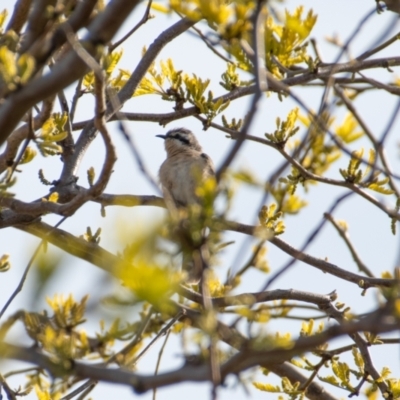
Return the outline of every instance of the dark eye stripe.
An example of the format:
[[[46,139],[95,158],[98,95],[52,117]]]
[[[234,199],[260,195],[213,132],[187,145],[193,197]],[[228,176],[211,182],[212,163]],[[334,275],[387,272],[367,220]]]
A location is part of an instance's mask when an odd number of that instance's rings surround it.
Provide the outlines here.
[[[188,145],[190,144],[190,141],[185,137],[179,134],[174,134],[176,135],[170,136],[170,138],[175,139],[176,139],[182,142],[183,144]]]

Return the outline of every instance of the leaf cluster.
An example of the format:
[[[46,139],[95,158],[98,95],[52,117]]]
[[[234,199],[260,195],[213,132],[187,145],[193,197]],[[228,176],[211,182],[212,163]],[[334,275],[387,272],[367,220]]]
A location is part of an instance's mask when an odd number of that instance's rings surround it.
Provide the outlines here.
[[[292,14],[286,10],[285,13],[285,20],[284,24],[277,24],[271,16],[267,17],[265,32],[265,52],[267,57],[266,62],[268,70],[278,78],[283,78],[282,69],[274,59],[277,59],[280,65],[286,68],[290,68],[300,64],[305,63],[311,67],[313,63],[307,52],[307,44],[306,40],[309,36],[317,20],[317,17],[311,9],[303,19],[302,16],[304,9],[301,5]]]
[[[283,148],[289,139],[295,135],[298,131],[299,127],[295,126],[298,116],[299,108],[294,108],[296,109],[291,110],[288,115],[285,121],[281,121],[281,119],[277,116],[276,123],[277,129],[271,134],[266,133],[265,135],[267,139],[268,139],[273,143]]]
[[[99,244],[101,239],[100,234],[101,236],[101,228],[98,228],[94,234],[93,235],[92,231],[90,227],[87,227],[86,233],[80,237],[82,238],[86,241],[92,243]]]
[[[11,268],[11,264],[9,260],[9,254],[3,254],[0,258],[0,272],[6,272]]]
[[[148,70],[147,74],[142,80],[138,88],[135,93],[135,96],[147,94],[155,94],[160,95],[163,100],[176,102],[175,109],[181,109],[186,102],[188,102],[196,107],[199,113],[205,116],[208,124],[219,114],[225,110],[229,105],[229,101],[224,101],[221,97],[217,100],[214,100],[213,92],[209,90],[206,94],[207,86],[209,86],[210,80],[203,80],[195,74],[191,76],[175,69],[172,60],[168,59],[166,62],[160,61],[160,72],[158,72],[153,63]]]
[[[227,2],[220,0],[207,1],[199,0],[187,0],[183,1],[169,0],[170,9],[197,21],[205,19],[210,27],[218,36],[225,51],[234,58],[238,67],[246,71],[252,71],[253,67],[250,57],[243,49],[242,41],[252,45],[253,16],[256,8],[256,2],[249,0],[245,1]],[[316,16],[311,9],[303,19],[303,7],[298,7],[292,15],[289,11],[285,11],[285,21],[282,23],[275,20],[272,15],[268,15],[266,7],[261,11],[266,16],[264,26],[265,64],[269,71],[279,78],[283,78],[282,68],[290,68],[302,63],[312,66],[313,62],[307,52],[307,44],[306,40],[310,34],[317,20]],[[227,90],[232,90],[232,84],[226,83]]]
[[[281,381],[281,386],[271,384],[267,383],[253,382],[253,385],[258,389],[264,392],[273,393],[282,393],[287,395],[289,399],[294,400],[301,400],[305,398],[305,393],[300,387],[300,382],[292,384],[288,378],[284,377]],[[281,395],[278,399],[282,399]]]
[[[300,157],[302,167],[314,174],[319,175],[323,175],[341,155],[341,152],[336,144],[331,139],[327,131],[333,122],[333,119],[328,112],[323,112],[322,114],[315,119],[315,118],[306,119],[302,118],[308,129],[306,140],[306,146]]]
[[[281,219],[282,215],[282,211],[277,211],[277,206],[274,202],[269,206],[264,205],[261,209],[258,216],[261,226],[265,227],[271,230],[275,235],[279,235],[285,232],[285,227],[284,223]]]
[[[100,61],[100,65],[104,71],[106,84],[108,89],[115,93],[123,87],[130,76],[130,72],[120,69],[119,69],[117,74],[114,73],[117,66],[123,55],[123,50],[118,51],[114,51],[110,53],[103,51]],[[95,77],[95,73],[92,71],[85,75],[82,81],[86,93],[94,93]]]
[[[294,215],[299,213],[302,208],[306,207],[308,203],[293,192],[293,186],[289,183],[283,179],[282,181],[287,184],[282,184],[281,181],[274,187],[270,189],[270,191],[274,198],[277,204],[277,210],[283,213],[283,215],[287,214]]]
[[[243,124],[243,119],[240,119],[236,120],[236,118],[233,118],[230,123],[228,121],[225,116],[226,115],[222,115],[221,119],[224,127],[230,129],[230,130],[239,131]]]
[[[329,131],[335,119],[325,110],[322,114],[317,117],[313,116],[306,117],[299,115],[296,116],[308,128],[305,137],[302,141],[295,144],[295,152],[301,143],[297,160],[303,168],[312,174],[323,176],[328,170],[342,155],[342,151],[340,147],[340,143],[351,143],[359,139],[363,136],[363,132],[359,131],[359,126],[350,114],[346,116],[342,124],[338,125],[335,129],[336,136],[334,141]],[[296,191],[298,184],[302,184],[307,190],[307,183],[313,183],[313,181],[306,178],[298,168],[292,165],[291,172],[288,176],[280,178],[280,182],[288,186],[293,195]]]
[[[24,85],[29,81],[33,74],[35,69],[35,62],[34,58],[27,54],[18,55],[17,53],[11,50],[5,45],[0,46],[0,95],[3,97],[14,91],[19,87]]]
[[[61,154],[63,150],[61,146],[57,143],[62,141],[68,136],[65,126],[68,120],[68,116],[66,112],[62,113],[53,113],[50,118],[45,121],[42,127],[40,134],[35,138],[35,142],[40,152],[44,156],[52,156]]]
[[[385,187],[389,181],[388,177],[382,179],[378,179],[380,172],[378,171],[374,172],[372,177],[368,179],[365,179],[371,170],[371,166],[375,165],[375,159],[376,155],[375,151],[371,149],[369,152],[368,164],[364,171],[362,169],[360,166],[362,161],[362,157],[364,153],[364,149],[362,147],[360,150],[352,152],[352,155],[348,165],[347,169],[339,169],[342,176],[347,182],[360,185],[362,187],[370,189],[384,195],[390,195],[394,193],[394,191]]]

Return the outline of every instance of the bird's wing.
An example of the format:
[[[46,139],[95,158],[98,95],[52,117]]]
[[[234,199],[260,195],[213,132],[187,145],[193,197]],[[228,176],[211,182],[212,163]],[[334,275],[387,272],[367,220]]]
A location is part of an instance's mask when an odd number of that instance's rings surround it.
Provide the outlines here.
[[[215,173],[215,168],[212,159],[205,153],[201,153],[200,157],[205,160],[207,170],[207,174],[210,176],[215,176],[216,172]]]

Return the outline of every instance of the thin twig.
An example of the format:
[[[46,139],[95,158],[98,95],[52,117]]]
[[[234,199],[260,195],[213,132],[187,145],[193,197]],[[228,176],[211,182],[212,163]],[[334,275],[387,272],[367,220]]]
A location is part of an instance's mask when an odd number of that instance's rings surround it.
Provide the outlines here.
[[[317,42],[315,38],[311,38],[310,41],[312,47],[314,51],[315,55],[319,61],[319,62],[323,62],[323,58],[320,52]]]
[[[151,307],[148,312],[146,316],[142,321],[132,341],[122,349],[107,360],[106,365],[110,364],[114,362],[119,362],[119,359],[124,357],[142,340],[142,336],[143,334],[146,330],[151,319],[151,318],[154,314],[154,309]],[[125,365],[125,360],[124,363]]]
[[[94,122],[96,129],[98,129],[103,139],[106,149],[105,160],[99,177],[94,185],[89,190],[90,195],[97,197],[102,193],[110,179],[113,169],[113,167],[117,159],[115,148],[111,140],[111,137],[107,129],[105,117],[106,110],[105,91],[105,73],[99,64],[84,48],[70,28],[66,26],[65,29],[66,35],[69,42],[80,58],[94,71],[95,77],[95,83],[94,87],[95,93],[95,118]]]
[[[356,345],[352,344],[350,345],[349,345],[330,350],[317,350],[316,353],[319,354],[326,356],[330,358],[334,357],[335,355],[339,355],[346,352],[351,351],[355,346]],[[368,344],[371,346],[379,346],[383,344],[398,344],[400,343],[400,339],[398,338],[379,338],[379,341],[371,343]]]
[[[350,45],[360,32],[362,28],[373,15],[375,15],[375,9],[368,12],[361,20],[357,26],[353,31],[346,41],[346,43],[342,47],[333,64],[336,65],[344,54],[349,50]],[[321,99],[319,109],[317,115],[321,116],[325,110],[329,109],[328,105],[328,98],[330,90],[334,84],[334,76],[336,72],[335,65],[330,72],[328,79],[326,85],[325,84],[323,95]],[[316,121],[320,121],[319,117]],[[309,135],[309,131],[307,135]]]
[[[81,89],[83,78],[82,78],[80,79],[79,79],[77,84],[75,90],[72,100],[70,110],[70,117],[71,123],[74,121],[75,113],[79,98],[80,98],[82,94]],[[74,129],[74,124],[72,127],[73,131]]]
[[[36,371],[40,371],[41,369],[42,368],[34,367],[30,367],[32,368],[28,368],[12,371],[8,372],[4,374],[3,375],[4,378],[7,378],[14,375],[21,374],[25,374],[29,372]]]
[[[46,240],[46,238],[50,236],[68,217],[63,217],[60,221],[45,234],[28,263],[26,267],[19,283],[17,287],[12,294],[5,304],[0,312],[0,319],[4,314],[9,306],[18,294],[22,289],[26,279],[29,271],[33,263],[40,251]]]
[[[159,352],[159,354],[157,360],[155,371],[155,375],[159,374],[158,373],[159,368],[162,356],[171,331],[169,329],[167,333],[166,332],[166,337],[162,346]],[[153,400],[156,400],[157,387],[156,389],[156,386],[153,390]]]
[[[80,394],[80,393],[85,391],[85,395],[89,393],[95,387],[97,383],[97,381],[92,379],[90,379],[73,391],[67,395],[61,398],[60,400],[69,400],[73,399],[76,395]],[[86,390],[90,390],[88,391],[86,393]]]
[[[310,265],[324,272],[353,283],[365,289],[371,287],[379,286],[388,287],[392,287],[398,284],[398,280],[394,279],[372,278],[357,274],[349,271],[329,262],[316,257],[313,257],[308,254],[293,247],[281,239],[276,237],[273,237],[268,241],[295,259]],[[259,227],[228,221],[220,221],[221,223],[222,229],[256,236],[260,229]]]
[[[217,348],[218,338],[217,336],[216,325],[217,318],[214,312],[213,305],[210,295],[208,283],[208,262],[206,261],[204,245],[199,249],[199,256],[195,262],[201,263],[203,268],[203,274],[200,282],[201,292],[201,304],[203,305],[205,314],[206,314],[205,318],[212,320],[215,326],[210,334],[209,332],[209,362],[211,374],[211,381],[212,385],[211,394],[211,400],[217,400],[217,390],[218,386],[221,382],[221,376],[220,365]]]
[[[226,286],[230,285],[230,283],[235,281],[235,278],[242,276],[249,268],[253,266],[255,261],[258,256],[258,255],[263,248],[264,244],[265,244],[266,240],[261,240],[253,251],[249,259],[243,266],[243,267],[236,272],[235,275],[227,279],[224,285]]]
[[[399,98],[391,116],[386,127],[385,127],[384,131],[381,136],[380,141],[379,141],[381,146],[383,146],[384,143],[390,132],[390,131],[394,125],[395,121],[398,116],[400,108],[400,98]]]
[[[294,258],[288,262],[285,266],[281,268],[274,274],[269,278],[267,282],[263,287],[262,291],[267,290],[272,284],[275,281],[283,274],[289,270],[296,262],[297,260]],[[315,227],[301,248],[300,252],[304,252],[317,236],[322,229],[326,222],[327,221],[323,218],[316,228]],[[353,194],[351,191],[337,198],[329,210],[329,214],[332,214],[335,209],[345,200]]]
[[[95,75],[98,79],[98,83],[102,85],[103,89],[96,90],[96,99],[100,96],[101,90],[105,91],[104,72],[101,67],[93,57],[85,50],[72,32],[68,29],[66,29],[67,33],[67,38],[75,50],[80,56],[87,63],[89,67],[95,71]],[[156,182],[147,168],[135,144],[132,136],[128,134],[127,128],[124,125],[123,121],[120,119],[119,124],[119,128],[127,142],[137,162],[140,169],[158,194],[162,192]],[[110,145],[110,136],[107,131],[105,123],[106,113],[105,95],[101,95],[101,109],[95,115],[101,115],[101,118],[96,117],[95,122],[96,127],[107,141]],[[114,113],[118,116],[119,110],[121,107],[118,97],[109,92],[110,102],[114,110]],[[106,155],[106,163],[109,161],[110,157]],[[115,151],[113,151],[114,157],[116,161]],[[109,166],[108,170],[111,174],[111,169]],[[151,0],[149,2],[148,8],[151,4]],[[107,178],[104,182],[108,182]]]
[[[253,60],[256,82],[256,90],[254,94],[247,114],[243,125],[237,136],[237,139],[231,148],[220,167],[216,173],[216,178],[218,182],[226,170],[233,161],[244,142],[252,124],[254,118],[258,109],[258,104],[264,91],[268,90],[268,84],[265,66],[264,23],[266,16],[264,9],[263,11],[264,1],[259,1],[253,17],[253,28],[254,54]]]
[[[10,182],[12,178],[13,173],[14,173],[16,168],[21,161],[28,146],[31,140],[34,139],[34,126],[33,121],[32,110],[31,110],[28,115],[28,134],[16,160],[13,162],[10,173],[9,174],[6,182]]]
[[[11,213],[11,217],[7,217],[8,212],[2,212],[3,220],[0,220],[0,227],[12,225],[21,230],[42,238],[46,237],[49,242],[62,249],[68,253],[74,255],[95,265],[113,275],[116,270],[112,267],[120,260],[116,256],[107,251],[100,246],[93,243],[89,243],[61,229],[54,230],[54,234],[47,237],[48,232],[53,228],[49,225],[38,221],[27,224],[23,224],[24,219],[20,220],[20,225],[14,225],[15,216]],[[331,274],[340,278],[358,285],[362,282],[363,288],[374,287],[392,287],[397,284],[397,280],[393,279],[371,278],[353,273],[343,269],[329,262],[300,251],[277,237],[268,240],[273,244],[289,255],[326,273]],[[218,225],[220,230],[228,230],[252,236],[256,235],[260,228],[258,226],[248,225],[226,220],[218,220]],[[123,195],[121,205],[130,207],[138,205],[138,196]],[[149,203],[155,206],[163,206],[162,199],[157,197],[157,201]],[[116,195],[112,198],[118,199]]]
[[[8,138],[6,147],[4,151],[0,156],[0,174],[8,168],[10,160],[14,160],[17,155],[20,144],[25,140],[29,138],[31,130],[29,119],[28,119],[27,123],[16,129],[12,133]],[[49,118],[53,109],[55,101],[55,95],[43,101],[41,110],[38,115],[33,118],[33,132],[41,128],[46,120]]]
[[[276,64],[281,71],[282,72],[286,75],[286,77],[296,76],[297,75],[302,74],[308,71],[309,70],[304,68],[290,69],[288,68],[283,65],[275,55],[272,55],[271,58],[272,62]]]
[[[361,335],[358,331],[349,334],[350,337],[354,342],[359,350],[365,365],[364,366],[364,371],[373,378],[381,393],[384,398],[388,398],[393,400],[393,394],[389,391],[389,387],[386,381],[382,379],[380,374],[373,364],[371,356],[368,348],[369,344]],[[338,310],[333,306],[330,311],[330,315],[342,326],[347,323],[347,319],[344,314],[344,313]]]
[[[150,14],[151,7],[152,3],[152,0],[149,0],[144,14],[141,20],[124,36],[118,41],[113,44],[109,46],[109,52],[111,53],[125,41],[132,35],[143,25],[150,19],[153,18]]]
[[[345,242],[345,243],[349,250],[354,260],[358,267],[359,271],[363,272],[370,277],[374,277],[374,276],[370,269],[364,264],[350,240],[347,232],[344,228],[340,226],[330,213],[325,213],[324,216],[327,220],[331,222],[334,227]]]
[[[357,61],[361,61],[366,59],[387,47],[400,39],[400,33],[398,33],[389,39],[385,42],[378,46],[373,49],[366,51],[356,58]]]
[[[202,32],[202,31],[194,26],[190,29],[193,29],[210,50],[220,58],[226,62],[230,64],[236,64],[231,60],[229,59],[221,53],[215,48],[211,42]]]
[[[394,209],[390,209],[383,203],[365,191],[363,187],[343,180],[337,180],[317,175],[304,168],[302,164],[294,158],[295,156],[290,155],[280,146],[264,138],[250,135],[245,135],[246,140],[262,143],[275,149],[294,167],[299,171],[304,178],[309,180],[346,188],[351,190],[379,208],[390,217],[400,221],[400,214]],[[238,135],[237,131],[220,126],[214,123],[210,125],[228,133],[234,138]],[[391,172],[389,168],[384,169],[376,167],[375,169],[386,174],[390,174],[391,177],[398,179],[399,177]],[[366,161],[361,158],[356,158],[369,167],[375,168],[374,164]],[[303,141],[300,146],[307,142]],[[398,104],[400,109],[400,99]],[[196,118],[201,119],[201,116]],[[294,154],[297,154],[296,149]]]
[[[175,323],[176,322],[184,315],[182,311],[181,311],[173,318],[172,318],[170,322],[157,333],[157,334],[148,344],[136,357],[129,365],[132,366],[136,365],[138,362],[143,356],[155,343],[158,339],[166,334]]]
[[[321,116],[323,116],[325,111],[329,110],[335,104],[333,99],[329,105],[328,103],[329,93],[335,82],[334,76],[337,71],[336,66],[341,58],[349,49],[350,45],[360,32],[362,28],[371,17],[375,14],[375,10],[372,10],[365,15],[359,23],[356,28],[348,38],[346,42],[342,47],[333,64],[334,65],[328,77],[327,78],[322,97],[320,103],[319,109],[316,115],[313,113],[310,114],[313,120],[320,128],[323,132],[327,131],[334,142],[339,148],[343,147],[341,143],[337,140],[336,136],[331,134],[328,129]],[[308,127],[307,137],[310,135],[312,124]]]
[[[398,96],[400,95],[400,88],[395,85],[392,83],[387,84],[383,83],[380,82],[374,79],[368,77],[359,71],[355,73],[360,76],[365,82],[370,84],[372,88],[381,89],[386,91],[391,94]],[[393,72],[392,70],[389,71]]]
[[[363,385],[367,382],[368,382],[369,373],[368,372],[364,372],[364,374],[361,379],[359,383],[354,389],[350,395],[348,397],[350,398],[355,396],[359,396],[360,392],[361,389]]]
[[[62,146],[63,162],[65,162],[70,157],[73,152],[74,148],[74,141],[72,133],[72,123],[70,111],[67,99],[64,90],[60,90],[57,95],[59,100],[61,111],[67,115],[66,128],[67,135],[65,139],[58,143]],[[51,61],[50,66],[51,70],[54,64]]]
[[[298,390],[301,391],[299,390],[303,391],[307,389],[317,375],[319,371],[324,365],[327,360],[323,357],[322,358],[319,363],[315,366],[314,367],[313,371],[306,382],[305,382],[300,386]]]
[[[137,163],[140,170],[154,189],[156,193],[161,194],[161,190],[159,186],[146,166],[144,161],[140,154],[136,145],[134,141],[133,135],[129,134],[126,127],[124,123],[120,120],[118,125],[119,129],[127,143]]]
[[[84,400],[89,393],[94,389],[96,385],[91,385],[93,386],[89,386],[86,390],[85,389],[82,393],[76,400]]]
[[[18,400],[16,393],[11,389],[6,381],[2,375],[0,373],[0,396],[1,394],[1,387],[3,387],[6,394],[8,400]]]

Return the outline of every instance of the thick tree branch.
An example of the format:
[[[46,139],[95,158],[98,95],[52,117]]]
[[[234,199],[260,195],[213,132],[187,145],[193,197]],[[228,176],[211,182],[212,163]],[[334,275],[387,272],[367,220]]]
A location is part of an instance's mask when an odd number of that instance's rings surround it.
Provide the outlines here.
[[[84,75],[88,70],[86,65],[74,51],[70,51],[63,60],[56,64],[52,71],[42,77],[30,82],[24,87],[17,92],[12,93],[0,107],[0,145],[6,140],[10,133],[29,109],[37,103],[48,97],[55,94],[69,85]],[[83,41],[86,48],[89,53],[94,54],[98,44],[106,43],[112,38],[123,22],[128,16],[134,7],[138,4],[139,0],[114,0],[109,3],[105,9],[88,27],[88,33]]]
[[[0,355],[4,358],[9,358],[32,363],[48,370],[54,376],[61,376],[67,373],[73,373],[82,377],[108,382],[124,384],[133,387],[137,393],[142,393],[151,389],[189,381],[196,382],[206,381],[210,379],[210,368],[208,363],[197,365],[185,364],[182,368],[155,376],[144,376],[120,369],[110,369],[93,366],[77,361],[65,368],[65,363],[57,364],[34,347],[28,348],[22,347],[3,342],[0,348]],[[230,374],[237,374],[249,368],[259,365],[265,365],[265,360],[268,360],[267,365],[281,363],[295,356],[314,349],[332,339],[345,335],[353,334],[362,331],[368,331],[374,333],[388,332],[399,329],[400,325],[396,319],[389,316],[385,310],[380,310],[357,322],[346,322],[341,325],[335,325],[318,334],[298,338],[289,348],[255,349],[250,348],[240,351],[220,367],[223,379]]]
[[[268,240],[283,251],[296,259],[304,262],[322,271],[354,283],[364,289],[377,286],[390,287],[396,284],[396,280],[392,279],[384,279],[368,277],[356,274],[321,259],[313,257],[294,248],[281,239],[275,237]],[[93,200],[104,205],[111,205],[133,206],[142,205],[163,206],[163,200],[154,196],[113,195],[104,194]],[[221,228],[249,235],[255,235],[260,227],[242,224],[230,221],[223,221]],[[50,228],[46,223],[35,222],[32,227],[25,225],[18,226],[19,229],[26,231],[40,237],[43,235],[45,230]],[[82,248],[86,242],[82,241],[69,234],[68,242],[73,243],[78,240],[77,248]],[[83,259],[91,259],[90,253],[93,249],[82,251]],[[55,211],[57,207],[65,206],[49,202],[48,208]],[[77,255],[68,250],[68,246],[60,246],[56,244],[59,247],[72,254]],[[107,270],[101,262],[98,266]],[[62,239],[55,242],[62,244]],[[67,232],[62,233],[67,235]]]
[[[28,17],[31,4],[31,0],[18,0],[15,4],[13,13],[8,24],[7,23],[6,31],[12,30],[18,34],[19,34],[22,28],[26,22]]]
[[[236,295],[212,298],[212,306],[218,308],[225,307],[244,306],[242,305],[250,306],[257,303],[279,300],[295,300],[304,302],[314,304],[322,310],[327,310],[333,300],[337,298],[336,292],[326,295],[321,295],[314,293],[300,291],[292,289],[286,290],[277,289],[269,291],[250,293],[244,293]],[[181,286],[178,293],[190,300],[200,304],[203,302],[202,295],[183,286]]]
[[[44,38],[36,44],[34,49],[32,52],[39,65],[44,65],[50,56],[66,42],[66,36],[65,31],[67,27],[75,33],[80,29],[86,26],[89,21],[98,0],[85,0],[78,2],[76,7],[68,19],[60,24],[52,35]]]
[[[29,16],[28,21],[27,28],[24,34],[24,39],[22,43],[20,51],[23,53],[27,52],[37,39],[47,30],[51,29],[51,27],[54,23],[54,17],[50,10],[54,10],[56,2],[55,0],[37,0],[33,2],[33,4]],[[47,12],[43,12],[43,10],[47,10]]]
[[[124,119],[132,121],[139,121],[156,122],[163,126],[175,120],[180,119],[199,114],[199,111],[197,107],[189,107],[184,109],[169,113],[160,114],[152,113],[139,113],[119,112],[118,115],[113,115],[108,121],[112,121],[120,119]],[[254,93],[255,88],[254,86],[238,87],[226,94],[213,99],[214,103],[221,99],[223,100],[223,103],[243,97]],[[73,124],[73,130],[79,130],[84,128],[88,124],[92,122],[92,120],[85,120]]]
[[[191,107],[169,113],[162,114],[148,113],[120,113],[119,115],[128,120],[137,121],[157,122],[161,125],[165,125],[172,121],[190,116],[198,115],[200,111],[195,107]],[[282,85],[286,85],[288,87],[300,85],[304,85],[315,80],[322,80],[324,85],[326,79],[330,77],[335,64],[321,64],[316,71],[311,73],[307,71],[302,75],[295,77],[286,78],[281,81]],[[339,68],[334,70],[335,73],[350,72],[357,72],[365,69],[380,68],[385,68],[389,65],[394,66],[400,65],[400,57],[387,59],[388,65],[385,59],[375,59],[368,62],[364,61],[357,64],[357,68],[354,67],[354,62],[349,62],[335,65]],[[215,102],[222,98],[224,102],[249,95],[254,94],[256,90],[256,85],[251,86],[241,87],[236,88],[227,94],[214,99]],[[365,83],[365,79],[360,80],[348,78],[336,78],[334,82]],[[73,130],[79,130],[84,128],[91,120],[77,122],[73,126]],[[268,91],[277,92],[281,90],[271,81],[268,80]],[[114,115],[109,121],[117,119]],[[398,90],[393,85],[392,90]]]
[[[29,224],[16,226],[17,229],[21,230],[43,239],[65,251],[70,254],[87,261],[112,274],[116,273],[114,267],[119,260],[116,256],[94,243],[88,242],[60,229],[54,229],[49,225],[43,222],[34,222]]]

